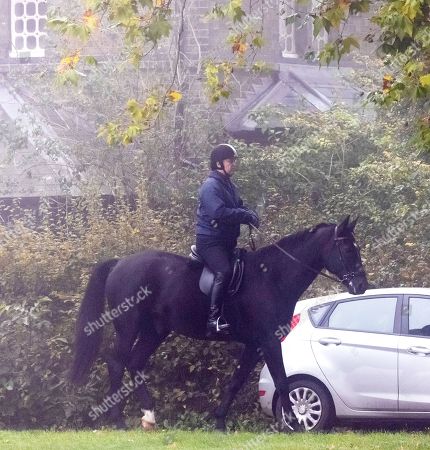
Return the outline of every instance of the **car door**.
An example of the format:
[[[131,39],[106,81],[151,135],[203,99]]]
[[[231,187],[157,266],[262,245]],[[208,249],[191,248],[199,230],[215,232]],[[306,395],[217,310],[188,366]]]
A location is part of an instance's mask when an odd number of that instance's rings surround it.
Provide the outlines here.
[[[328,381],[343,401],[349,408],[357,410],[387,410],[398,411],[397,355],[398,335],[395,326],[395,318],[400,315],[401,307],[400,299],[396,296],[379,296],[341,301],[337,302],[327,315],[320,327],[315,328],[311,340],[312,348],[317,362]]]
[[[399,409],[402,411],[430,411],[430,384],[429,380],[430,370],[430,297],[418,295],[405,296],[404,305],[402,312],[402,334],[399,338]]]

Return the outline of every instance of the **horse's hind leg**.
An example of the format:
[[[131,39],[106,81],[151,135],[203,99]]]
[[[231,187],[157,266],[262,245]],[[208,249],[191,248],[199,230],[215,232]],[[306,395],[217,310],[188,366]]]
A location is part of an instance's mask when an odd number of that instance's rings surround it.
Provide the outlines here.
[[[246,346],[240,358],[239,363],[223,395],[221,403],[215,412],[216,424],[216,430],[225,431],[225,422],[228,410],[236,395],[247,379],[250,373],[255,367],[260,358],[260,356],[257,350],[254,346]]]
[[[150,357],[156,350],[166,337],[168,333],[161,335],[154,330],[151,333],[145,330],[133,348],[129,364],[127,366],[134,384],[135,393],[140,403],[142,411],[144,414],[142,418],[142,426],[146,429],[150,429],[155,426],[154,401],[148,389],[143,376],[143,371]]]
[[[113,352],[108,355],[106,359],[108,367],[110,382],[110,388],[108,396],[104,400],[110,409],[109,416],[112,422],[119,428],[125,428],[125,423],[122,411],[124,403],[126,388],[122,381],[126,365],[129,360],[131,351],[133,344],[136,339],[137,332],[124,335],[118,332]]]

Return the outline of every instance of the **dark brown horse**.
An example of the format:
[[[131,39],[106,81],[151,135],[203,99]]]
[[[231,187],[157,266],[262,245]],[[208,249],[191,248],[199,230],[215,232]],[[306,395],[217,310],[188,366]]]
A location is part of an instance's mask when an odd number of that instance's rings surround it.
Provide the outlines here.
[[[79,313],[71,378],[74,383],[83,382],[97,356],[101,341],[103,325],[112,320],[116,331],[114,351],[107,358],[111,386],[110,398],[121,391],[124,371],[127,367],[133,380],[141,374],[149,358],[172,331],[192,338],[205,340],[206,325],[210,301],[199,289],[198,284],[202,266],[186,257],[159,251],[145,251],[117,260],[109,260],[96,266],[90,279]],[[312,228],[283,238],[275,245],[270,245],[245,255],[245,269],[241,288],[235,296],[226,300],[224,314],[231,326],[231,336],[219,339],[238,341],[245,345],[238,367],[226,388],[221,403],[215,413],[217,429],[224,429],[228,410],[235,396],[258,361],[261,350],[280,396],[285,416],[289,417],[287,425],[294,429],[296,425],[289,398],[289,388],[282,357],[279,332],[289,325],[297,300],[324,268],[339,278],[351,294],[362,294],[368,287],[358,247],[353,234],[355,222],[349,223],[349,216],[338,225],[322,223]],[[155,424],[153,400],[142,377],[133,388],[145,412],[143,424]],[[110,404],[110,414],[117,426],[123,426],[122,401]],[[105,296],[108,300],[109,312],[104,312]]]

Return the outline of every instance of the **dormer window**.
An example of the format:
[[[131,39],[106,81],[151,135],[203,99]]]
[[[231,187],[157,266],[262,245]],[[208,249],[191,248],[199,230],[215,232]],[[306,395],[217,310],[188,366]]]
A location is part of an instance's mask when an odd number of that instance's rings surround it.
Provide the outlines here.
[[[9,54],[10,58],[18,58],[41,57],[45,57],[45,51],[43,41],[46,34],[45,30],[47,17],[47,0],[11,0],[11,46]]]

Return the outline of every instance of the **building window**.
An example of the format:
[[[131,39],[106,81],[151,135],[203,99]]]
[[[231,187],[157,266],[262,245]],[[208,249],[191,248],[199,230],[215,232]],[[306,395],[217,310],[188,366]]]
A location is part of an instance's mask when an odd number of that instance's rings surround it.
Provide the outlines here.
[[[282,56],[286,58],[296,58],[298,57],[296,49],[296,23],[290,23],[286,26],[286,18],[290,16],[295,13],[295,2],[288,3],[284,2],[280,2],[280,6],[281,8],[279,16],[280,20],[279,22],[280,32],[280,42],[282,50]]]
[[[323,28],[318,35],[314,38],[313,35],[313,27],[311,27],[310,34],[311,32],[312,46],[312,50],[318,54],[319,53],[320,53],[328,42],[328,36],[329,38],[327,31]],[[318,0],[312,0],[312,11],[315,13],[319,14],[322,3]]]
[[[46,34],[45,30],[47,17],[47,0],[11,0],[11,47],[9,55],[13,58],[41,57],[45,56],[43,41]]]

